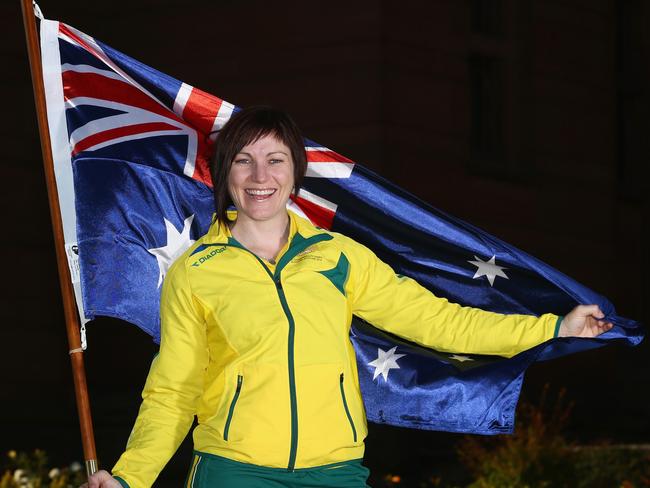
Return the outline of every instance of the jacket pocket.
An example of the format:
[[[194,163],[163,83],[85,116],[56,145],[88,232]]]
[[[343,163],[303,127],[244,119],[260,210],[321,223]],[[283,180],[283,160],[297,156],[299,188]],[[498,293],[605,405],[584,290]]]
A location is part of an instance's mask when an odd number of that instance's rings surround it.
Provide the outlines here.
[[[237,379],[237,384],[235,393],[230,404],[230,405],[224,429],[223,439],[227,441],[230,427],[233,417],[235,409],[241,390],[243,383],[243,376],[238,374]]]
[[[353,440],[356,444],[357,440],[357,434],[355,426],[351,415],[348,406],[346,399],[344,385],[344,373],[340,373],[340,381],[339,383],[341,396],[343,407],[351,428],[353,436]]]
[[[298,396],[298,458],[301,465],[312,466],[322,465],[332,460],[350,459],[351,452],[360,454],[360,443],[365,436],[364,414],[362,401],[360,393],[354,382],[353,372],[346,368],[344,364],[340,362],[305,365],[296,369],[296,381]],[[341,372],[345,372],[343,383],[341,381]],[[353,439],[356,430],[356,441]]]

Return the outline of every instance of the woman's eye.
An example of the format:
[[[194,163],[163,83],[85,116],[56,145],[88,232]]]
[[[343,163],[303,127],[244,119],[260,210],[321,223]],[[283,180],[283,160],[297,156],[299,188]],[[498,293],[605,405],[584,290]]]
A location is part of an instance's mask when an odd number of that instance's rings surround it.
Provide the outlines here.
[[[235,159],[234,162],[234,163],[239,164],[246,164],[250,162],[250,160],[243,158],[239,159]]]
[[[271,164],[275,164],[283,162],[283,160],[281,159],[271,159],[270,162]]]

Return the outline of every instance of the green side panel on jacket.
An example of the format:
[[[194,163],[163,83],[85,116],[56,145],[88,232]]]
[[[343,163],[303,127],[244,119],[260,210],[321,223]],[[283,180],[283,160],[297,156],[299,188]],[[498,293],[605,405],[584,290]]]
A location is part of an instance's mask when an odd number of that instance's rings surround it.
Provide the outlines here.
[[[349,274],[349,262],[344,253],[341,253],[336,266],[330,270],[320,271],[319,273],[328,278],[337,289],[345,296],[345,287]]]

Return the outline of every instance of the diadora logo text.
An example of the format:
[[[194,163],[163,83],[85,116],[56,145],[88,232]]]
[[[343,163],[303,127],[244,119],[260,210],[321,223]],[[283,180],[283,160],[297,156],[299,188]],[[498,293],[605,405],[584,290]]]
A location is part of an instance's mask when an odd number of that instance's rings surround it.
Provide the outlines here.
[[[226,250],[226,246],[221,246],[223,247],[213,249],[213,250],[203,256],[199,257],[192,265],[197,267],[199,266],[213,257],[225,251]]]

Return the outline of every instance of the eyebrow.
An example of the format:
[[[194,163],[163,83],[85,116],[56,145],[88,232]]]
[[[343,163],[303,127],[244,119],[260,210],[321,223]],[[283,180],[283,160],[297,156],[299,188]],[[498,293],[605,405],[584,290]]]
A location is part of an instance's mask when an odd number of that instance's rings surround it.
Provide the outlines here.
[[[270,155],[279,153],[280,154],[284,154],[286,157],[289,154],[283,151],[279,150],[277,151],[272,151],[266,154],[266,156],[270,156]],[[237,155],[246,155],[250,157],[252,157],[252,154],[244,151],[241,151],[236,154]]]

